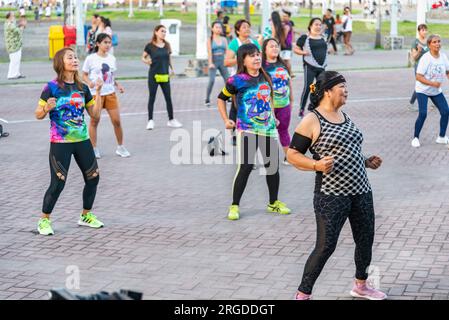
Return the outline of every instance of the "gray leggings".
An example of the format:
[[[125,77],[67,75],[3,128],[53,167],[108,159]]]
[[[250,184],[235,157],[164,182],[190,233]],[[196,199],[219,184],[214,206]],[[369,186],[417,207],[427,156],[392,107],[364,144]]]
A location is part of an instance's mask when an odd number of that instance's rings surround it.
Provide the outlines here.
[[[215,64],[216,68],[210,68],[208,72],[209,74],[209,80],[207,89],[206,102],[210,102],[210,97],[215,80],[217,70],[219,70],[221,75],[222,76],[224,81],[226,82],[229,77],[229,73],[228,72],[227,67],[224,66],[224,63],[222,59],[219,61],[214,61],[214,66]]]

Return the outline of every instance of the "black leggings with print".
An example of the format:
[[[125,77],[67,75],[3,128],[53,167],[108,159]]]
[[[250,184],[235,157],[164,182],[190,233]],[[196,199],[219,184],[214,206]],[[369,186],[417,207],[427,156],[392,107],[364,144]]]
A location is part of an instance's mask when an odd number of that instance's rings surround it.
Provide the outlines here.
[[[314,208],[316,217],[317,229],[317,237],[316,246],[306,262],[301,283],[298,290],[306,294],[311,294],[313,287],[325,264],[334,251],[337,244],[339,235],[348,217],[349,219],[355,245],[355,258],[356,271],[355,278],[361,280],[366,280],[368,276],[367,269],[371,262],[372,252],[372,248],[374,237],[375,219],[373,203],[372,192],[349,196],[342,196],[326,195],[322,193],[315,193],[314,202]]]
[[[85,183],[83,194],[83,209],[88,210],[92,208],[96,193],[97,187],[99,180],[99,173],[97,161],[94,152],[90,139],[81,142],[69,143],[51,143],[49,156],[51,179],[50,185],[45,194],[43,204],[42,212],[46,214],[51,213],[65,185],[72,155],[82,172]]]

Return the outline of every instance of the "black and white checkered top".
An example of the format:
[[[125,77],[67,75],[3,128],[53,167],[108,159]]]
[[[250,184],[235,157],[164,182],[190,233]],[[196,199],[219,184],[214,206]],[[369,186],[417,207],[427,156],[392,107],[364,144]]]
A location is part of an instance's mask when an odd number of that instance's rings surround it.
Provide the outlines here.
[[[362,153],[362,149],[363,135],[347,115],[343,113],[345,121],[339,124],[328,122],[318,111],[314,110],[313,111],[319,120],[321,128],[319,137],[309,149],[315,160],[319,160],[326,156],[332,156],[334,159],[333,168],[331,172],[327,174],[317,171],[315,192],[319,192],[329,195],[344,196],[362,194],[372,191],[367,176],[365,165],[365,158]]]

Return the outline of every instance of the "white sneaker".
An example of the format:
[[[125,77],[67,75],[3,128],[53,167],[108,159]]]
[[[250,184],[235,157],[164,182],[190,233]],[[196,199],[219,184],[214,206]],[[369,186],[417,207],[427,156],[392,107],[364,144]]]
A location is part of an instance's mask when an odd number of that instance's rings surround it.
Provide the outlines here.
[[[154,128],[154,122],[153,120],[149,120],[146,127],[147,130],[153,130]]]
[[[449,138],[447,136],[443,137],[440,137],[440,136],[436,139],[436,143],[439,144],[448,144],[449,142]]]
[[[96,147],[94,147],[94,150],[95,156],[98,160],[99,158],[100,160],[101,156],[99,149]]]
[[[415,137],[412,141],[411,143],[412,147],[416,147],[414,148],[420,147],[420,144],[419,139]]]
[[[178,120],[174,119],[171,120],[170,119],[167,123],[167,126],[175,128],[179,128],[183,126],[182,125]]]
[[[420,111],[419,110],[417,106],[413,104],[409,104],[409,107],[408,107],[410,111],[416,112]]]
[[[123,145],[119,145],[116,150],[116,154],[122,157],[130,157],[130,153],[129,152]]]

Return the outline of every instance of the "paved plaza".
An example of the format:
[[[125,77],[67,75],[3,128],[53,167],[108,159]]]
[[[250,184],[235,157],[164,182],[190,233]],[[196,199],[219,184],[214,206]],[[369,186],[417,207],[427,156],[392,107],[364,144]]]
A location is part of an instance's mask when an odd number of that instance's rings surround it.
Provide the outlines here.
[[[115,140],[109,118],[103,117],[99,128],[98,143],[103,155],[99,162],[101,175],[94,210],[106,226],[99,230],[78,227],[77,222],[82,203],[82,175],[73,160],[66,185],[53,213],[54,237],[38,236],[36,229],[44,194],[49,182],[49,122],[34,120],[34,112],[43,84],[0,84],[0,117],[10,121],[6,126],[11,136],[0,141],[0,299],[46,299],[49,288],[79,286],[76,292],[85,294],[101,290],[112,291],[122,288],[143,291],[145,299],[291,299],[300,281],[304,265],[315,243],[315,220],[312,204],[314,174],[281,165],[280,197],[293,211],[288,217],[265,213],[268,195],[265,179],[257,170],[252,173],[241,203],[241,220],[229,221],[226,217],[231,200],[231,184],[237,167],[233,164],[173,164],[169,155],[178,142],[169,140],[178,133],[190,136],[192,162],[200,157],[201,150],[194,146],[194,123],[201,123],[201,133],[208,129],[224,130],[216,107],[203,107],[207,78],[179,78],[171,81],[176,116],[185,126],[177,132],[165,126],[167,119],[163,97],[159,90],[156,103],[155,130],[146,131],[147,84],[145,80],[122,80],[127,91],[120,98],[125,144],[133,156],[125,160],[115,155]],[[380,170],[368,172],[374,194],[376,214],[376,232],[372,264],[372,276],[380,280],[380,287],[393,299],[449,299],[449,152],[447,147],[434,143],[438,130],[439,116],[437,111],[430,111],[421,136],[421,148],[413,149],[410,145],[416,113],[406,109],[413,85],[413,70],[399,69],[345,71],[349,87],[349,100],[344,109],[364,133],[364,153],[381,155],[384,161]],[[314,299],[352,299],[349,294],[355,270],[353,259],[354,245],[348,222],[342,231],[337,249],[328,262],[314,289]],[[290,131],[298,124],[297,106],[304,78],[299,72],[293,82],[296,101]],[[213,94],[217,95],[224,82],[218,77]],[[72,279],[79,274],[79,283]]]

